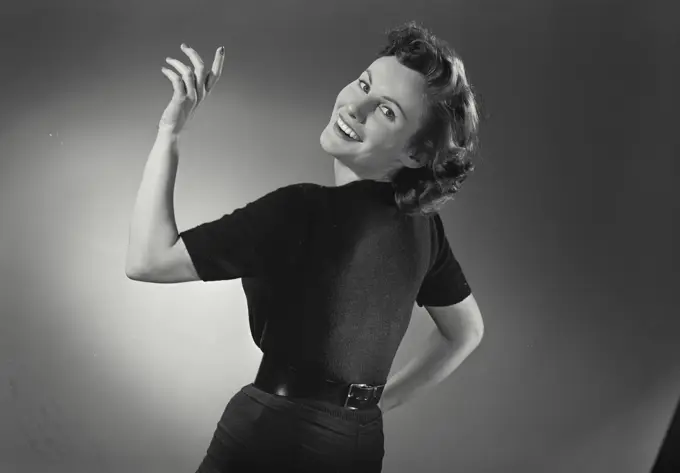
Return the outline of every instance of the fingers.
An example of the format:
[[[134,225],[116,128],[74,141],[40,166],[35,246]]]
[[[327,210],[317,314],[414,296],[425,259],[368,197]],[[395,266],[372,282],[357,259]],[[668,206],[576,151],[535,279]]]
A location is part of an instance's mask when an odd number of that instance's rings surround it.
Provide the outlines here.
[[[224,62],[224,47],[220,47],[216,52],[211,71],[208,74],[206,80],[206,85],[207,93],[211,93],[210,92],[221,76],[223,68]]]
[[[163,67],[161,70],[164,75],[171,81],[174,90],[173,99],[180,99],[185,96],[186,92],[184,83],[180,77],[177,73],[169,69]]]
[[[206,93],[205,92],[206,74],[203,61],[197,52],[183,43],[181,48],[191,61],[194,67],[194,71],[196,82],[197,102],[200,103],[203,99]]]
[[[183,63],[175,59],[169,57],[165,60],[175,67],[180,74],[184,83],[186,96],[195,102],[196,107],[209,94],[221,76],[224,63],[224,47],[218,48],[210,71],[206,73],[204,62],[198,53],[192,48],[183,43],[181,48],[189,58],[194,68],[193,70]]]
[[[203,61],[198,53],[193,49],[182,43],[181,48],[189,58],[194,68],[193,69],[182,62],[173,58],[167,57],[166,61],[178,71],[179,75],[170,69],[162,68],[163,74],[171,80],[175,93],[173,98],[182,99],[187,98],[193,102],[193,109],[195,109],[210,92],[221,76],[224,63],[224,47],[218,48],[210,71],[206,73]]]
[[[193,70],[181,62],[175,59],[169,57],[165,59],[168,63],[175,67],[180,74],[184,83],[186,90],[186,95],[192,102],[197,103],[197,96],[196,77]]]

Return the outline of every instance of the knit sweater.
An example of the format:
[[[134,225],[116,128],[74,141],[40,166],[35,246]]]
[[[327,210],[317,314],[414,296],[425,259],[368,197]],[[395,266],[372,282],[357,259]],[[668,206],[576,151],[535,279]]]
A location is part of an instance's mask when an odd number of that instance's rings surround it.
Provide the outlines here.
[[[409,216],[399,211],[395,203],[391,183],[361,180],[335,187],[306,183],[282,187],[214,221],[202,224],[180,233],[201,281],[241,280],[247,302],[251,336],[261,351],[275,353],[293,365],[333,380],[349,383],[384,384],[399,346],[410,322],[414,306],[446,306],[460,302],[472,292],[450,246],[440,215]]]

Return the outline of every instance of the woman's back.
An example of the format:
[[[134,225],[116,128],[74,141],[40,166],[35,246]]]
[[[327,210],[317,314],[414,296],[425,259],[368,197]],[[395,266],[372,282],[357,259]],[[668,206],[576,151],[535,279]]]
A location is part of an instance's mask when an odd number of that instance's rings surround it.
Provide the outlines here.
[[[394,204],[390,185],[373,181],[358,181],[342,187],[325,187],[308,184],[304,194],[309,212],[309,225],[305,240],[290,253],[283,256],[282,270],[268,277],[243,279],[243,287],[247,297],[253,338],[263,351],[273,351],[287,355],[293,364],[317,369],[326,376],[342,381],[384,384],[398,347],[408,326],[413,309],[413,304],[430,263],[430,223],[428,218],[400,216]]]

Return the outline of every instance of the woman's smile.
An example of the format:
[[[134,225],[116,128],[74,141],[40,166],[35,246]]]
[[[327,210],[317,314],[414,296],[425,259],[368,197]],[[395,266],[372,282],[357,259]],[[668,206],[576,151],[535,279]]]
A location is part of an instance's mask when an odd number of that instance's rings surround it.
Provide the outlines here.
[[[339,136],[345,140],[350,141],[359,142],[361,141],[356,133],[344,123],[339,116],[335,123],[334,123],[333,127],[336,132]]]
[[[394,56],[384,56],[375,60],[356,78],[349,83],[338,93],[329,118],[320,136],[320,143],[324,151],[338,160],[358,178],[381,179],[391,176],[400,168],[418,166],[417,162],[409,158],[407,146],[419,127],[420,120],[429,108],[426,98],[426,81],[423,74],[404,65]]]

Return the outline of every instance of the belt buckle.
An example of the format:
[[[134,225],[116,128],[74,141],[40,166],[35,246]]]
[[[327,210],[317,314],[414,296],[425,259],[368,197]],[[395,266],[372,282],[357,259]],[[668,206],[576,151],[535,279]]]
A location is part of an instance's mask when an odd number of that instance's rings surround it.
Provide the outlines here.
[[[367,401],[371,400],[376,394],[376,392],[383,386],[374,386],[358,383],[354,383],[349,385],[348,393],[345,400],[344,407],[354,410],[359,409],[360,406]]]

